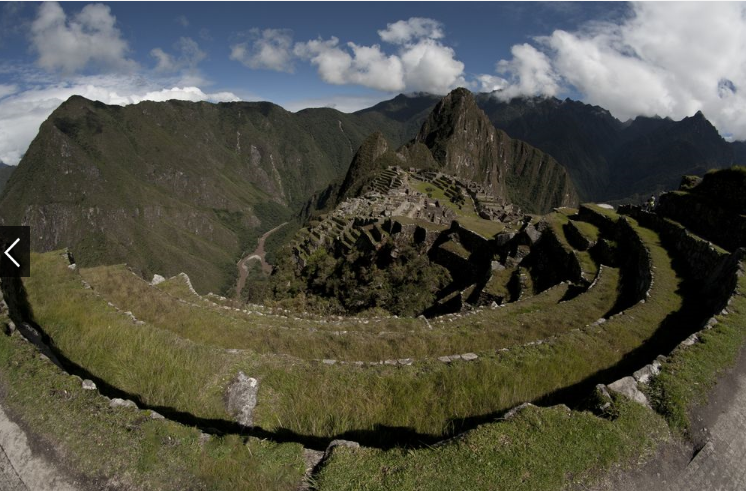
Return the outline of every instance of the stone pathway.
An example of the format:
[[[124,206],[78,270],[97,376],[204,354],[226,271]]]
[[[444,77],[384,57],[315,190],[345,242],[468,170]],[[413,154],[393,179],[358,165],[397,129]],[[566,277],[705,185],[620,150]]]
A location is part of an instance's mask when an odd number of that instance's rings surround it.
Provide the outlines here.
[[[655,457],[640,467],[626,472],[615,471],[591,488],[596,491],[746,491],[746,349],[742,349],[735,367],[722,376],[708,396],[708,403],[692,411],[692,436],[695,447],[702,449],[692,458],[692,446],[678,441],[662,446]]]
[[[4,410],[0,406],[0,490],[7,491],[78,491],[78,487],[61,471],[41,455],[32,451],[28,438],[24,431],[9,419]]]
[[[725,491],[746,489],[746,350],[742,350],[736,367],[721,380],[713,390],[708,405],[694,411],[693,435],[704,445],[679,476],[667,489],[671,491]]]

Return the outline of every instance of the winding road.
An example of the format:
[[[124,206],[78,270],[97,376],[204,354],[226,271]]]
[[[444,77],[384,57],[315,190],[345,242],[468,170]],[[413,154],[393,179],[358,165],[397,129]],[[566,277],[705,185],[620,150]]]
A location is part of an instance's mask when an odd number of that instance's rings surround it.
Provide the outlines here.
[[[264,246],[266,239],[272,234],[287,224],[289,222],[283,222],[283,223],[263,234],[258,241],[257,247],[252,253],[241,259],[238,263],[239,276],[236,288],[236,297],[240,299],[240,294],[244,287],[248,276],[248,262],[254,260],[260,261],[262,271],[267,275],[272,272],[272,266],[266,262]]]

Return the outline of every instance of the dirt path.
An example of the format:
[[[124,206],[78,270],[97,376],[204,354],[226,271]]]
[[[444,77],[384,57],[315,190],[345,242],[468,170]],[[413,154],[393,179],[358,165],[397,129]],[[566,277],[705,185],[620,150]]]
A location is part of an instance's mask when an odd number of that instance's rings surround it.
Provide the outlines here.
[[[746,349],[742,349],[735,367],[723,374],[717,384],[708,395],[707,404],[693,409],[691,430],[694,448],[687,442],[673,442],[658,449],[657,455],[643,466],[627,472],[613,472],[593,491],[733,491],[746,489],[746,400]]]
[[[250,254],[240,260],[238,264],[239,275],[236,290],[236,297],[239,298],[248,277],[248,262],[254,260],[260,261],[262,271],[266,274],[270,274],[272,271],[272,266],[265,261],[265,256],[264,243],[269,236],[287,224],[289,222],[285,222],[267,232],[259,238],[257,248]]]
[[[16,424],[10,420],[4,410],[0,406],[0,488],[4,491],[78,491],[78,487],[74,485],[71,479],[63,472],[41,455],[32,451],[29,440],[25,432]]]

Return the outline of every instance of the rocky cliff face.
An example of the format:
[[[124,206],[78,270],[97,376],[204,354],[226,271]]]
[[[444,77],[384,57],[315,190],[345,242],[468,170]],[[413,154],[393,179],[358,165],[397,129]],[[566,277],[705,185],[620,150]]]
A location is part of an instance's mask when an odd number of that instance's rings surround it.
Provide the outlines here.
[[[557,207],[577,204],[578,196],[566,170],[550,156],[522,141],[512,139],[503,131],[496,129],[483,111],[479,108],[473,95],[467,89],[456,89],[438,103],[416,137],[414,144],[421,144],[428,148],[433,158],[442,171],[478,183],[496,197],[506,199],[519,205],[529,212],[542,213]],[[409,164],[417,167],[417,161]]]

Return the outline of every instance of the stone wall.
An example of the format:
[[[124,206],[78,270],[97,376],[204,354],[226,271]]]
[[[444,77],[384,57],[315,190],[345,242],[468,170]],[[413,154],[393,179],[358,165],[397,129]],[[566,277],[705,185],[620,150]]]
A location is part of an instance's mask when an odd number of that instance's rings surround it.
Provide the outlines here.
[[[653,282],[652,263],[649,253],[642,239],[625,218],[621,217],[616,223],[613,231],[613,235],[617,241],[620,260],[620,265],[621,280],[619,301],[615,307],[616,311],[627,309],[639,301],[646,299]]]
[[[662,194],[656,209],[656,213],[680,223],[702,237],[730,251],[746,246],[746,216],[735,213],[727,209],[723,208],[692,193],[678,191]]]
[[[547,228],[542,233],[541,237],[531,249],[531,251],[522,264],[529,266],[536,292],[540,292],[563,281],[578,283],[583,282],[581,267],[577,257],[572,251],[568,251],[551,228]]]
[[[636,206],[623,206],[619,208],[619,212],[633,217],[642,225],[658,232],[666,248],[672,255],[686,266],[688,276],[699,281],[705,281],[712,276],[713,271],[717,270],[729,256],[727,252],[716,247],[711,243],[693,234],[682,225],[672,220],[653,213],[647,212]]]

